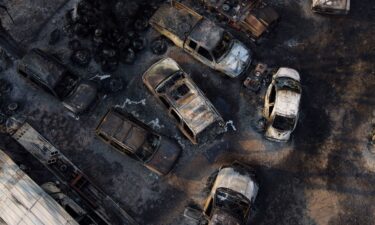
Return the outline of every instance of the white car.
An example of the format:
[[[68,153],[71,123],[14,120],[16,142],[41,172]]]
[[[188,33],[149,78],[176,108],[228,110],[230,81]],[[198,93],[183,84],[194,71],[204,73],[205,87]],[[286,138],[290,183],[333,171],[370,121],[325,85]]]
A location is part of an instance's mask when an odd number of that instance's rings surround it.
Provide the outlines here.
[[[350,9],[350,0],[313,0],[312,3],[312,9],[313,11],[318,13],[333,14],[348,14],[348,13]]]
[[[280,68],[273,76],[272,81],[268,88],[265,98],[265,104],[263,114],[267,122],[266,127],[265,137],[270,140],[282,142],[287,142],[295,128],[299,117],[299,108],[302,90],[300,83],[300,75],[296,70],[289,68]]]
[[[204,214],[208,221],[208,225],[219,225],[223,224],[228,225],[235,225],[246,224],[252,207],[258,193],[259,187],[255,177],[254,171],[246,165],[236,162],[231,165],[221,167],[216,178],[208,198],[206,201],[204,208]]]

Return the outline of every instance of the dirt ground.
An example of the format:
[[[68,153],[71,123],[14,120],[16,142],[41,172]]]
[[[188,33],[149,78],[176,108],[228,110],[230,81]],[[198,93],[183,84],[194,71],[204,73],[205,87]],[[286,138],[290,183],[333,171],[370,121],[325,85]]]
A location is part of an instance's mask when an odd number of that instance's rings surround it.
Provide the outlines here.
[[[253,166],[256,170],[260,185],[260,190],[248,224],[271,225],[375,225],[375,152],[369,144],[369,138],[375,116],[375,2],[371,0],[352,1],[350,14],[346,16],[325,16],[312,13],[310,9],[311,2],[302,0],[266,1],[280,13],[281,19],[275,30],[258,45],[253,44],[238,32],[234,32],[237,38],[248,44],[255,53],[255,59],[273,67],[288,66],[300,71],[303,89],[300,120],[291,141],[286,144],[278,144],[267,141],[252,127],[259,116],[262,108],[265,86],[259,95],[249,92],[242,87],[243,76],[237,79],[230,79],[204,66],[182,51],[170,44],[166,53],[161,56],[154,55],[148,47],[139,54],[133,65],[121,65],[112,75],[124,78],[127,87],[121,92],[103,97],[95,109],[77,120],[71,117],[56,99],[30,85],[16,73],[14,65],[1,72],[0,76],[13,84],[12,99],[19,101],[23,107],[21,113],[39,131],[77,165],[100,187],[114,199],[141,224],[154,225],[175,225],[186,224],[182,215],[185,206],[192,203],[202,206],[207,195],[206,181],[220,166],[238,160]],[[188,72],[228,123],[226,133],[208,143],[195,146],[182,136],[163,108],[142,84],[141,76],[146,69],[158,60],[167,56],[172,57]],[[159,177],[138,163],[108,146],[95,137],[94,130],[101,118],[112,105],[120,106],[154,128],[159,133],[176,139],[183,148],[183,154],[172,172],[164,177]],[[66,35],[57,45],[48,45],[49,35],[55,28],[62,29],[64,13],[73,6],[74,1],[52,0],[14,0],[5,2],[14,18],[14,24],[0,11],[5,26],[24,46],[39,47],[60,56],[71,70],[85,78],[104,74],[93,61],[87,69],[76,68],[69,63],[69,53]],[[0,146],[19,163],[27,165],[29,174],[40,183],[47,181],[48,177],[42,167],[15,142],[3,134],[0,138]],[[144,34],[149,42],[159,35],[150,28]]]

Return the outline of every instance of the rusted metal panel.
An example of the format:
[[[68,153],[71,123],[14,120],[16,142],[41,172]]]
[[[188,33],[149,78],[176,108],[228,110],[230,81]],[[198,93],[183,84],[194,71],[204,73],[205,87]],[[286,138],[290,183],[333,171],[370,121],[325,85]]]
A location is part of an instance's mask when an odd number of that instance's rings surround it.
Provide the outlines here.
[[[0,216],[2,223],[11,225],[15,224],[36,225],[34,224],[49,225],[78,224],[61,206],[46,193],[17,166],[4,152],[0,150]]]
[[[246,28],[247,29],[252,30],[252,34],[256,37],[258,38],[259,37],[267,30],[267,27],[253,15],[251,14],[244,19],[243,23]]]

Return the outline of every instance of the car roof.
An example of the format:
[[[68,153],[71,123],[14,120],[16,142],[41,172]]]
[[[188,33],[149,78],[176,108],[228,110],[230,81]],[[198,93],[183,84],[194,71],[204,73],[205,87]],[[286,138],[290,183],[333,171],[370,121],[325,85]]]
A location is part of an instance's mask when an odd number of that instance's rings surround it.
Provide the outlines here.
[[[167,97],[170,103],[177,112],[181,117],[181,118],[186,124],[195,134],[198,134],[216,121],[221,120],[221,116],[219,114],[213,106],[187,74],[181,71],[185,76],[176,81],[167,88]],[[181,97],[176,100],[172,95],[172,93],[177,92],[180,87],[188,88],[188,93]],[[166,84],[167,80],[160,85],[161,86]]]
[[[114,110],[110,110],[105,116],[100,124],[97,129],[100,132],[105,134],[117,143],[123,146],[127,149],[134,153],[140,148],[146,139],[149,132],[147,130],[131,121],[121,114]]]
[[[288,117],[293,117],[297,116],[300,102],[301,94],[294,91],[293,90],[281,89],[282,90],[277,90],[275,103],[274,108],[276,114],[281,115]]]
[[[81,82],[81,83],[77,85],[76,89],[64,100],[64,103],[69,105],[75,113],[80,113],[84,111],[93,103],[97,96],[97,89],[96,85],[92,82]]]
[[[212,198],[215,194],[215,193],[218,188],[227,188],[243,195],[250,201],[254,200],[257,194],[258,190],[258,186],[254,179],[248,174],[242,173],[236,170],[232,167],[225,167],[220,170],[217,176],[214,184],[211,191],[211,194]]]
[[[204,19],[194,28],[189,36],[189,38],[193,40],[206,49],[206,50],[211,51],[218,45],[223,35],[224,31],[224,29],[220,27],[210,20]]]
[[[64,66],[51,56],[49,56],[45,53],[38,49],[32,49],[29,53],[25,55],[20,63],[27,68],[27,70],[32,72],[31,76],[35,76],[46,84],[49,88],[54,89],[65,74],[68,72]]]

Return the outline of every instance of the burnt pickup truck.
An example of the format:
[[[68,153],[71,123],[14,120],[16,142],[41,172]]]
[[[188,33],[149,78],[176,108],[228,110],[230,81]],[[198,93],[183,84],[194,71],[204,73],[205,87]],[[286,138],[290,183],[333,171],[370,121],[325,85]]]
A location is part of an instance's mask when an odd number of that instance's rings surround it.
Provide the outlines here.
[[[233,78],[237,77],[246,71],[252,60],[252,52],[242,43],[234,38],[231,34],[211,21],[205,18],[184,5],[177,2],[172,2],[172,4],[166,4],[161,6],[155,13],[150,20],[151,26],[163,35],[170,39],[175,45],[181,48],[198,60],[204,64]]]
[[[81,114],[89,109],[90,106],[94,105],[97,99],[97,87],[94,82],[82,80],[77,76],[69,71],[58,59],[53,56],[47,54],[39,49],[33,49],[24,55],[18,65],[18,72],[26,79],[34,84],[39,88],[54,96],[60,100],[65,107],[76,115]]]
[[[348,14],[350,9],[350,0],[313,0],[312,3],[312,9],[314,12],[328,14]]]
[[[96,134],[105,142],[109,144],[119,151],[126,154],[136,160],[139,161],[149,169],[160,175],[165,175],[172,169],[178,158],[181,152],[181,148],[173,141],[154,133],[150,128],[132,116],[124,113],[116,109],[111,109],[104,117],[101,121],[96,130]]]
[[[255,41],[262,37],[265,33],[269,31],[270,27],[274,26],[280,17],[276,11],[261,0],[191,0],[173,0],[183,3],[181,4],[192,6],[198,2],[206,9],[217,18],[222,21],[226,22],[231,27],[242,31],[248,35],[251,39]]]
[[[221,116],[202,92],[191,79],[179,66],[172,58],[165,58],[151,66],[144,74],[142,78],[144,83],[151,93],[167,108],[169,115],[175,119],[178,127],[181,131],[193,144],[197,144],[200,140],[204,132],[212,131],[219,132],[222,128],[224,123]]]

